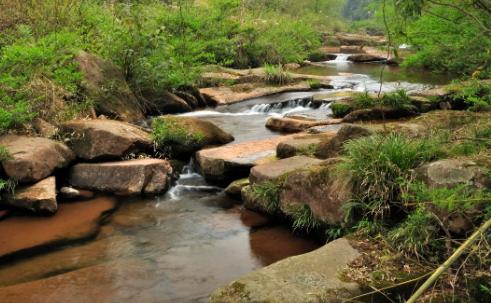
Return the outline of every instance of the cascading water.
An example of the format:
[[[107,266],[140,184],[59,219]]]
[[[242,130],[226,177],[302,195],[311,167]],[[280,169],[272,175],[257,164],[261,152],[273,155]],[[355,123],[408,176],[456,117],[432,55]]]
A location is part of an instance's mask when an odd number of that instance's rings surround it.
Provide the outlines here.
[[[184,166],[178,180],[174,186],[168,191],[167,195],[169,199],[173,200],[177,200],[187,193],[198,192],[205,192],[209,193],[218,192],[222,191],[222,188],[213,186],[207,184],[203,177],[197,172],[197,171],[194,163],[192,159],[189,164]]]
[[[335,54],[338,56],[333,60],[328,62],[342,63],[346,63],[349,62],[348,59],[350,55],[351,54]]]
[[[319,103],[313,103],[311,98],[303,98],[301,99],[289,100],[284,102],[264,104],[258,104],[254,105],[251,109],[247,110],[246,113],[259,113],[264,114],[271,113],[285,115],[296,112],[315,109],[320,108]]]

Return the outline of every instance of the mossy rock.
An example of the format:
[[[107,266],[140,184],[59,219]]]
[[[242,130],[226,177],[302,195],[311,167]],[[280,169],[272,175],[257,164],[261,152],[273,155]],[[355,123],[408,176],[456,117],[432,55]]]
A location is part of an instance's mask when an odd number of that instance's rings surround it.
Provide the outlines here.
[[[224,131],[211,122],[189,117],[162,116],[157,118],[153,122],[153,127],[152,138],[159,149],[169,153],[175,157],[181,159],[190,157],[193,153],[207,146],[216,146],[226,144],[231,142],[235,139],[232,135]]]

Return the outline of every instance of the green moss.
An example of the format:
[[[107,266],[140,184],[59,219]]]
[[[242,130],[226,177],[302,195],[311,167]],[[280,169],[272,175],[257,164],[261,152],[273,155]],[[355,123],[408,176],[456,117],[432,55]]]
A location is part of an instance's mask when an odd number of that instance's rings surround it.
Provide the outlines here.
[[[187,145],[199,143],[205,139],[205,135],[201,132],[197,131],[193,131],[190,127],[177,118],[173,117],[167,117],[163,118],[158,118],[153,121],[152,128],[153,126],[152,138],[158,146],[165,146],[169,144],[178,144]]]

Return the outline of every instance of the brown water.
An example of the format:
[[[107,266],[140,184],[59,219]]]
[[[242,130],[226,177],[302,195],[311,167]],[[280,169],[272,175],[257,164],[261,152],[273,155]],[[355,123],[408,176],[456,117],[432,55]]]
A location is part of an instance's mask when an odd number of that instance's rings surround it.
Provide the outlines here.
[[[62,245],[51,245],[45,249],[13,259],[0,259],[0,303],[35,302],[92,303],[109,302],[206,302],[209,295],[216,289],[254,270],[290,256],[306,253],[320,246],[315,241],[292,233],[286,226],[274,222],[256,213],[245,210],[223,194],[222,189],[209,185],[188,166],[177,183],[166,195],[148,198],[119,199],[116,211],[99,227],[96,221],[101,211],[115,204],[106,198],[60,206],[60,213],[54,217],[41,219],[8,218],[0,222],[0,252],[11,252],[22,247],[30,247],[47,241],[52,244],[60,244],[60,240],[65,237],[69,240],[84,234],[85,241]],[[327,117],[331,113],[328,106],[317,109],[297,101],[315,92],[283,94],[256,99],[229,106],[190,114],[215,122],[236,137],[235,143],[272,137],[279,135],[266,129],[263,124],[271,115],[306,114]],[[330,63],[323,67],[308,67],[295,72],[335,75],[334,87],[340,90],[374,90],[379,88],[378,77],[381,67],[376,65],[356,65],[348,63]],[[391,90],[399,88],[420,89],[432,84],[447,82],[444,78],[421,73],[415,75],[392,68],[387,69],[383,90]],[[277,106],[281,101],[293,101],[285,107]]]

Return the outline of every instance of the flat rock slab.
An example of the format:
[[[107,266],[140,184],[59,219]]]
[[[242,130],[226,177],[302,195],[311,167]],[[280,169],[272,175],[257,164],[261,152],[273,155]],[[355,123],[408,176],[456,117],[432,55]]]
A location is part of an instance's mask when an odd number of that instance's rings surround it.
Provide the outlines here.
[[[13,197],[6,199],[7,203],[12,206],[38,213],[55,213],[57,210],[56,178],[54,177],[49,177],[33,185],[17,188]]]
[[[296,156],[289,158],[280,160],[256,166],[251,169],[250,177],[249,178],[252,184],[255,184],[278,179],[280,177],[298,170],[307,169],[310,167],[319,165],[324,162],[321,160],[304,156]]]
[[[286,259],[252,273],[232,283],[226,287],[218,290],[211,296],[210,303],[229,303],[268,302],[301,303],[340,302],[360,294],[361,290],[358,284],[342,281],[338,272],[362,255],[345,239],[343,238],[334,241],[317,250],[310,253]]]
[[[157,194],[167,190],[170,182],[170,177],[172,174],[172,167],[167,161],[158,159],[143,159],[139,160],[135,160],[100,163],[88,163],[78,164],[72,167],[70,174],[70,181],[71,185],[77,188],[113,193],[121,195]]]
[[[317,150],[322,140],[325,140],[333,137],[337,134],[335,131],[331,131],[320,134],[315,134],[297,138],[293,138],[280,143],[277,147],[277,157],[282,159],[292,157],[298,155],[309,155],[314,154]]]
[[[252,141],[239,144],[223,146],[221,147],[202,150],[196,153],[196,157],[202,173],[207,180],[217,182],[228,182],[247,177],[250,171],[250,168],[265,161],[270,158],[275,156],[276,151],[276,147],[279,143],[293,137],[291,136],[283,136],[270,139],[256,141]]]
[[[477,188],[482,188],[491,187],[491,169],[479,166],[476,162],[470,160],[460,159],[444,159],[424,165],[416,170],[417,176],[431,188],[452,188],[461,185],[471,185]]]
[[[297,133],[316,126],[340,124],[343,120],[337,119],[321,120],[311,119],[303,117],[270,117],[266,123],[266,127],[272,130],[287,133]]]
[[[8,217],[0,222],[0,259],[5,256],[18,252],[29,250],[37,247],[72,241],[88,237],[97,233],[99,229],[98,223],[103,213],[116,208],[116,200],[111,198],[99,198],[90,201],[60,205],[57,214],[51,217]]]
[[[54,303],[77,302],[135,302],[136,297],[141,302],[148,302],[152,303],[157,301],[150,299],[159,297],[157,293],[158,288],[152,286],[151,280],[158,280],[154,273],[151,264],[142,260],[127,259],[125,260],[100,264],[39,280],[0,288],[2,295],[2,303],[15,303],[19,302],[28,303],[36,303],[47,302]],[[133,279],[138,279],[140,283],[134,285]],[[128,276],[132,276],[132,279],[127,279]]]
[[[67,166],[71,161],[75,159],[75,154],[65,145],[56,141],[44,138],[12,135],[0,136],[0,146],[4,146],[9,152],[11,159],[2,162],[3,169],[8,177],[16,181],[23,183],[30,183],[39,181],[49,176],[56,170]]]
[[[85,160],[120,158],[130,153],[136,153],[142,151],[150,150],[153,145],[149,133],[131,124],[119,121],[98,119],[100,120],[77,120],[65,123],[60,128],[60,132],[62,136],[69,138],[69,144],[78,157]]]

